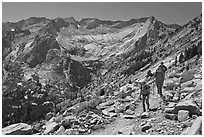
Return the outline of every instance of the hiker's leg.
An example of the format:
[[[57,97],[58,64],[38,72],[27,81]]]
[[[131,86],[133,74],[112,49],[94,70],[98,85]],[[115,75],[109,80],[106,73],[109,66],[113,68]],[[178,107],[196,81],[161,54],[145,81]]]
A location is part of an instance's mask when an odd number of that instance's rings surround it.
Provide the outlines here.
[[[161,92],[160,90],[161,95],[163,95],[162,91],[164,80],[162,80],[161,83]]]
[[[148,111],[150,107],[149,102],[149,95],[147,95],[146,98],[147,109]]]
[[[146,111],[145,106],[145,100],[146,96],[144,95],[143,94],[142,99],[143,111],[144,113]]]
[[[159,82],[156,82],[157,92],[159,95]]]
[[[160,96],[162,96],[162,82],[159,82],[158,87],[158,91]]]

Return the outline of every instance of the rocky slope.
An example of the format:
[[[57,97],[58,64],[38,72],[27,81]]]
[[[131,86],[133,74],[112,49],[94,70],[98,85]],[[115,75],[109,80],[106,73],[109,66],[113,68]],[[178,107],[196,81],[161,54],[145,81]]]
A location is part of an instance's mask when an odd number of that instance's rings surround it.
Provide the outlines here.
[[[3,134],[91,134],[144,134],[148,133],[153,134],[180,134],[185,128],[189,127],[188,131],[182,134],[188,134],[196,116],[202,116],[201,83],[202,78],[200,78],[201,73],[202,37],[202,16],[200,15],[185,25],[181,26],[175,24],[167,25],[159,21],[153,17],[148,17],[126,21],[105,21],[94,18],[85,18],[78,22],[72,17],[63,19],[59,18],[52,20],[41,18],[32,18],[15,23],[3,23],[3,91],[3,127],[9,126],[3,129]],[[178,80],[178,77],[182,77],[183,65],[188,64],[194,73],[195,77],[182,84],[182,88],[177,91],[171,88],[165,91],[166,102],[161,103],[161,99],[153,93],[150,99],[153,109],[157,112],[150,112],[146,119],[141,119],[140,114],[142,110],[140,101],[134,99],[138,96],[139,89],[134,86],[134,92],[128,90],[120,93],[120,88],[130,80],[135,81],[143,80],[149,68],[153,73],[158,65],[161,59],[168,68],[166,83],[172,80],[175,84]],[[127,122],[126,128],[122,129],[117,123],[121,123],[123,120]],[[187,126],[178,129],[169,126],[176,124],[180,126],[185,125],[187,119]],[[192,106],[192,110],[184,109],[183,101],[187,101],[186,106]],[[192,87],[187,86],[192,82],[196,83],[196,86]],[[171,111],[164,110],[165,106],[171,108]],[[182,114],[186,114],[186,118],[180,117]],[[9,30],[15,26],[14,32]],[[185,55],[181,60],[181,53]],[[154,85],[151,90],[156,91]],[[173,106],[168,102],[175,102]],[[38,87],[40,82],[43,88]],[[174,66],[176,58],[177,66]],[[199,128],[196,134],[200,134]],[[31,125],[22,124],[26,122]],[[179,95],[174,93],[179,91]],[[18,122],[20,124],[11,125]],[[26,129],[22,131],[22,126]],[[164,123],[160,120],[167,121]],[[9,125],[16,127],[14,128],[7,125]],[[170,130],[164,131],[165,128]],[[180,110],[189,111],[184,112]]]

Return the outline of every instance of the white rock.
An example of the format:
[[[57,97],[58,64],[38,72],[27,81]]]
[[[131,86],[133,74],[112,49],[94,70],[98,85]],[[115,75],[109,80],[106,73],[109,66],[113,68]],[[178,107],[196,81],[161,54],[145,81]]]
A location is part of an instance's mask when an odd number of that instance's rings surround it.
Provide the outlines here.
[[[178,121],[182,122],[187,120],[189,117],[189,111],[185,110],[179,110],[178,113]]]
[[[3,128],[2,130],[2,134],[5,135],[28,135],[32,134],[32,127],[29,125],[25,123],[15,123],[17,124],[13,124],[9,126]]]

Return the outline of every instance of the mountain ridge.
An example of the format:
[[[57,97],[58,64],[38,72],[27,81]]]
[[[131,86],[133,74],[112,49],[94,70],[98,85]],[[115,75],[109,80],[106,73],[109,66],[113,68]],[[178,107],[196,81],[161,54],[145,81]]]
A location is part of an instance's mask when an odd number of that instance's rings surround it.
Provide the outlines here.
[[[82,103],[82,106],[76,111],[77,115],[82,111],[92,109],[97,110],[95,107],[100,100],[97,94],[102,94],[102,89],[108,90],[107,85],[116,93],[120,93],[120,87],[126,84],[130,81],[142,81],[150,69],[153,73],[162,60],[169,70],[168,74],[176,68],[180,73],[180,66],[174,67],[175,60],[179,58],[181,53],[185,55],[185,62],[191,61],[191,68],[195,65],[196,59],[201,60],[202,50],[202,13],[183,26],[171,25],[165,24],[153,17],[154,16],[128,20],[125,24],[123,21],[105,21],[95,18],[88,18],[81,21],[81,26],[73,17],[67,18],[57,18],[52,20],[31,18],[29,21],[21,21],[18,29],[11,31],[3,31],[2,43],[3,53],[3,79],[2,83],[3,87],[2,91],[3,95],[3,127],[20,122],[28,122],[29,118],[27,113],[25,104],[26,100],[22,95],[26,96],[30,95],[28,91],[34,91],[31,98],[31,122],[35,122],[43,119],[50,109],[43,105],[47,100],[54,104],[56,113],[63,117],[61,113],[66,111],[70,107]],[[42,92],[36,89],[38,81],[42,86]],[[17,111],[17,103],[22,109]],[[24,86],[19,89],[19,83]],[[7,28],[12,27],[4,24]],[[47,96],[45,100],[44,95]]]

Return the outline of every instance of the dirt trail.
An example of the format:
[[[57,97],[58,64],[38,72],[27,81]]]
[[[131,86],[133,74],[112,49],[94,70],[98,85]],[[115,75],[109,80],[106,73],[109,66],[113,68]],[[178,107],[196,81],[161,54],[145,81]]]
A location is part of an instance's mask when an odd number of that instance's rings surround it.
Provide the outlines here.
[[[92,135],[118,135],[118,131],[123,128],[123,129],[127,128],[127,130],[129,130],[128,128],[132,125],[140,125],[143,121],[143,120],[139,118],[133,119],[125,119],[121,116],[118,116],[114,122],[112,123],[107,125],[104,129],[100,129],[93,132],[92,131]],[[159,96],[157,95],[152,95],[151,93],[150,98],[150,108],[156,108],[160,107],[161,103],[161,100]],[[142,103],[139,99],[137,102],[136,100],[136,106],[137,106],[135,110],[135,115],[140,114],[143,112]],[[155,113],[151,111],[150,114],[150,118],[154,117]],[[144,133],[137,131],[139,132],[134,134],[144,134]],[[128,131],[127,133],[129,133]]]

